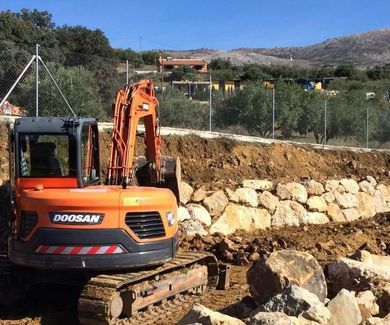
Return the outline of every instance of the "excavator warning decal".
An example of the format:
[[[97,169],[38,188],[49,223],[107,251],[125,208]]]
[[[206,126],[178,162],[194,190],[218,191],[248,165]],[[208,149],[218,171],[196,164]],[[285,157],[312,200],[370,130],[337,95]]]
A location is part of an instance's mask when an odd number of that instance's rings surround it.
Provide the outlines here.
[[[135,198],[128,197],[123,199],[123,205],[126,206],[139,206],[140,204],[139,199]]]
[[[117,254],[126,253],[121,247],[117,245],[105,246],[48,246],[40,245],[35,252],[39,254],[50,254],[73,255],[98,255]]]

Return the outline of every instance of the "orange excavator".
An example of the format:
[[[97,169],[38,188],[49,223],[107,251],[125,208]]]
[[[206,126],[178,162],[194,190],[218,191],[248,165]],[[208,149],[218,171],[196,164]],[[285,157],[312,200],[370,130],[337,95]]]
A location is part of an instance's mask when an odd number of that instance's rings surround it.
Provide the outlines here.
[[[83,324],[111,324],[121,317],[129,317],[149,306],[183,293],[198,293],[209,287],[215,288],[221,278],[226,278],[226,268],[218,264],[216,258],[208,253],[192,252],[178,253],[178,224],[177,207],[180,201],[180,160],[161,156],[158,117],[158,104],[151,80],[143,80],[138,83],[126,86],[118,92],[114,108],[114,120],[110,161],[106,179],[103,183],[100,177],[99,134],[97,122],[94,118],[58,117],[24,117],[16,120],[10,134],[11,176],[13,217],[11,221],[11,232],[8,243],[8,258],[12,263],[22,267],[19,272],[27,267],[30,272],[22,277],[31,283],[42,282],[65,282],[66,274],[82,274],[82,279],[87,279],[78,303],[79,320]],[[143,120],[146,157],[135,158],[137,127]]]

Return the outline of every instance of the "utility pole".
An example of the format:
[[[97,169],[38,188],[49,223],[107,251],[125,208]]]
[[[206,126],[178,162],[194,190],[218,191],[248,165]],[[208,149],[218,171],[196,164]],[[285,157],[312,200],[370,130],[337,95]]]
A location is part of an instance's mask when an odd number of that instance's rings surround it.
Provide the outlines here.
[[[211,133],[212,129],[212,77],[210,73],[209,78],[209,130]]]
[[[39,46],[40,45],[36,44],[36,53],[35,57],[36,61],[36,117],[40,116],[39,115]]]
[[[129,83],[129,64],[127,59],[126,61],[126,85],[130,84]]]

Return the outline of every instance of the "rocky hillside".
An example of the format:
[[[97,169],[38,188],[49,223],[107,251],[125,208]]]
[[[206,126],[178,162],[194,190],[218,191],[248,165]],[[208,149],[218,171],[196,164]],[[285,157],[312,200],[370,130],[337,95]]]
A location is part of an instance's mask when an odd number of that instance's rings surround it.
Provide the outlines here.
[[[248,63],[271,64],[277,64],[286,65],[291,63],[290,58],[293,58],[294,65],[305,66],[311,66],[329,64],[338,65],[342,63],[350,63],[362,67],[378,65],[382,65],[390,62],[390,28],[371,31],[364,33],[330,39],[320,43],[304,47],[262,48],[243,48],[226,51],[203,49],[187,51],[169,51],[170,54],[177,57],[200,57],[209,60],[217,58],[225,58],[229,59],[235,64],[239,65]]]

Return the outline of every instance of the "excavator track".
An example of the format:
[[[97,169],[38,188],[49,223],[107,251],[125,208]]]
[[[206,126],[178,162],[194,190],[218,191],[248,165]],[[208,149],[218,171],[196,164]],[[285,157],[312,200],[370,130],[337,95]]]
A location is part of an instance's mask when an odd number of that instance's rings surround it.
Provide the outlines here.
[[[218,262],[214,255],[206,253],[188,251],[177,254],[175,258],[156,268],[146,270],[114,274],[102,274],[91,278],[85,286],[79,300],[78,307],[79,320],[81,324],[127,324],[140,323],[144,324],[153,323],[155,317],[161,315],[160,310],[163,314],[166,305],[173,304],[181,297],[186,297],[191,294],[196,294],[208,289],[213,289],[217,287],[219,279],[219,269]],[[153,312],[153,305],[160,311]],[[146,309],[146,313],[141,312]]]

